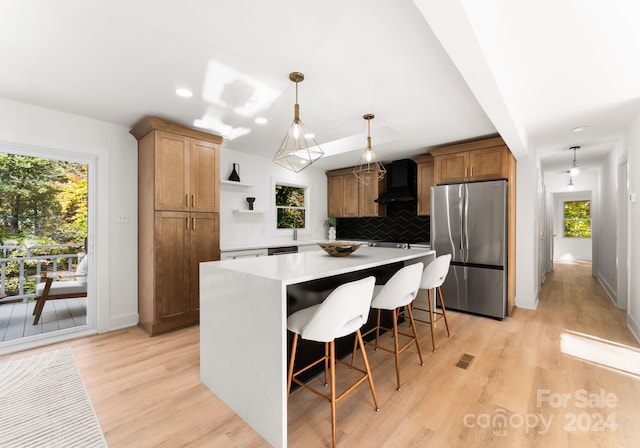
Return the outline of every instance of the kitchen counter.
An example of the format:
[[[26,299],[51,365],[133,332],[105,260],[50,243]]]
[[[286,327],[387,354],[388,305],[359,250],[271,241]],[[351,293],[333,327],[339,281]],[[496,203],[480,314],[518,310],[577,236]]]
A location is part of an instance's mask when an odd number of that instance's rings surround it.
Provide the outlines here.
[[[326,242],[329,240],[289,240],[287,241],[274,241],[266,243],[251,243],[242,245],[232,246],[221,246],[220,251],[223,252],[249,250],[266,249],[275,247],[292,246],[308,246],[315,245],[322,242]]]
[[[323,240],[280,240],[268,242],[255,243],[251,243],[243,245],[231,246],[221,246],[220,250],[223,252],[265,249],[276,247],[291,246],[309,246],[316,245],[319,243],[326,243],[331,242],[327,239]],[[355,240],[350,239],[345,241],[366,243],[369,241]]]
[[[286,382],[288,357],[286,320],[288,313],[287,291],[309,282],[321,280],[330,282],[335,278],[334,288],[338,286],[345,276],[366,276],[370,270],[389,265],[400,266],[421,261],[427,264],[435,258],[434,251],[426,249],[375,248],[363,246],[348,257],[331,257],[323,251],[310,251],[294,254],[200,263],[200,361],[202,382],[239,415],[274,447],[287,447],[287,405]]]

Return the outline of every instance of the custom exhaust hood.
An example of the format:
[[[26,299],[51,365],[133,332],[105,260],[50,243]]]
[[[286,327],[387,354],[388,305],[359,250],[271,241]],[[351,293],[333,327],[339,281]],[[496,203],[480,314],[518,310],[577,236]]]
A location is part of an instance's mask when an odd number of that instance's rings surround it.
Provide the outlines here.
[[[416,167],[416,163],[410,159],[400,159],[392,162],[387,168],[387,191],[379,196],[375,201],[379,203],[399,202],[402,201],[407,202],[416,200],[416,184],[417,180]]]

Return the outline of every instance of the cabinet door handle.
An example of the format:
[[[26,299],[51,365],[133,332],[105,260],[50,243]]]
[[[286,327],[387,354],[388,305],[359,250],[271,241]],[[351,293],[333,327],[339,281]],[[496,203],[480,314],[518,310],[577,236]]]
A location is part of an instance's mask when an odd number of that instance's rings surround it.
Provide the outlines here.
[[[195,201],[195,196],[193,193],[191,196],[191,206],[194,207],[195,207],[196,202]]]
[[[465,172],[464,176],[465,178],[468,177],[468,167],[465,167]]]
[[[191,217],[191,230],[195,230],[195,217]]]
[[[187,217],[185,218],[186,230],[189,230],[190,229],[189,224],[190,224],[189,221],[189,217]]]
[[[189,207],[189,195],[187,194],[185,194],[185,203],[186,207]]]
[[[470,176],[468,177],[473,177],[473,166],[471,166],[470,169]]]

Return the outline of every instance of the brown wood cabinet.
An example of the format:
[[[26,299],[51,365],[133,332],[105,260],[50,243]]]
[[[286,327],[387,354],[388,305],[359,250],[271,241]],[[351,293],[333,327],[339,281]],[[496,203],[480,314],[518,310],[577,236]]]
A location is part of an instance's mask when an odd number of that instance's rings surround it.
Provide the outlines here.
[[[507,241],[508,239],[507,268],[508,274],[507,283],[508,315],[512,315],[515,304],[515,287],[516,261],[515,244],[516,218],[516,161],[502,138],[498,137],[431,149],[430,154],[434,156],[435,185],[504,179],[508,181],[508,216]]]
[[[140,326],[153,335],[197,323],[199,319],[199,262],[219,260],[219,145],[222,141],[221,137],[184,127],[155,118],[145,118],[130,131],[138,139],[139,203],[139,282],[138,293]]]
[[[433,149],[429,153],[434,156],[435,181],[436,185],[488,180],[507,179],[509,174],[511,154],[504,142],[501,138],[493,138],[479,141],[466,143]]]
[[[430,191],[431,187],[435,185],[434,168],[434,161],[432,155],[426,155],[414,158],[414,160],[417,164],[417,215],[422,216],[430,216],[431,196]]]
[[[386,189],[386,179],[372,182],[368,185],[360,184],[352,172],[353,168],[346,168],[326,172],[328,183],[328,215],[338,217],[376,217],[385,216],[386,212],[385,206],[374,201]]]

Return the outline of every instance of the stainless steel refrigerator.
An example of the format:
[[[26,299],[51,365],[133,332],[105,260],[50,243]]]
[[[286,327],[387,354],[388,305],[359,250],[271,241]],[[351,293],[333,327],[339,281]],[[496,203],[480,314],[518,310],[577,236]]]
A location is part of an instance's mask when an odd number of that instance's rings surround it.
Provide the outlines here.
[[[484,182],[436,186],[431,188],[431,206],[430,229],[431,247],[436,251],[436,255],[451,254],[452,258],[449,272],[442,287],[446,308],[465,311],[500,319],[506,317],[507,303],[507,181],[490,181]]]

